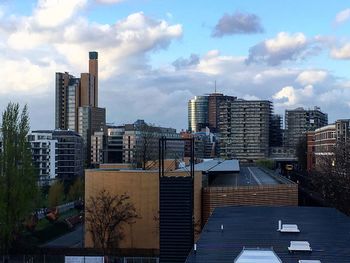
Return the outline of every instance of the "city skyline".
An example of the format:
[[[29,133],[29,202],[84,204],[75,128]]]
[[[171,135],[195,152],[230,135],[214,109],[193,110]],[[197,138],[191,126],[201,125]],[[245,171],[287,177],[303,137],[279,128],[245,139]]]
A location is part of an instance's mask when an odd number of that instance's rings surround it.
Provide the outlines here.
[[[284,110],[300,107],[310,108],[318,106],[329,115],[329,123],[341,118],[349,118],[350,96],[350,84],[348,67],[350,56],[350,38],[345,35],[350,25],[350,9],[344,0],[330,4],[314,1],[288,1],[281,3],[266,0],[263,6],[256,1],[245,3],[215,2],[205,1],[186,3],[182,1],[89,0],[38,1],[4,1],[0,3],[0,43],[2,67],[0,74],[3,80],[0,91],[0,108],[2,112],[9,100],[29,104],[32,129],[54,129],[55,72],[69,71],[73,75],[89,71],[86,63],[88,51],[96,50],[99,54],[99,106],[107,109],[107,121],[119,124],[132,122],[138,119],[144,119],[157,125],[173,127],[179,129],[187,129],[187,103],[192,97],[214,92],[215,80],[218,92],[239,98],[269,100],[273,101],[275,112],[284,115]]]

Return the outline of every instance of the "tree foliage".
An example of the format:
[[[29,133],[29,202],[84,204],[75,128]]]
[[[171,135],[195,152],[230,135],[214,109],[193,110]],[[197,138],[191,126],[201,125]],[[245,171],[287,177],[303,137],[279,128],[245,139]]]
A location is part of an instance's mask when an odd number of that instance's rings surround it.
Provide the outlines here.
[[[0,155],[0,248],[7,252],[14,240],[15,240],[23,226],[24,219],[31,214],[35,208],[38,194],[37,179],[32,162],[30,146],[27,140],[27,135],[29,132],[29,119],[27,106],[24,107],[20,114],[19,104],[9,103],[2,116],[2,125],[1,129],[2,137],[2,151]]]
[[[319,155],[317,156],[316,171],[312,175],[312,182],[315,188],[322,196],[325,200],[345,213],[350,214],[350,209],[349,205],[350,201],[350,142],[338,142],[334,148],[333,152],[329,154]]]
[[[87,201],[85,211],[86,215],[85,217],[87,230],[91,235],[94,247],[101,249],[105,253],[112,249],[117,248],[120,240],[124,239],[123,228],[123,224],[131,224],[135,223],[135,219],[139,218],[136,212],[134,205],[130,202],[130,198],[127,194],[117,195],[112,195],[105,190],[101,190],[96,196],[92,196]]]
[[[302,135],[296,147],[296,154],[298,161],[299,169],[302,171],[306,171],[307,167],[307,139],[306,135]]]
[[[65,197],[64,190],[64,185],[62,182],[58,181],[57,181],[50,187],[48,195],[48,201],[49,207],[55,207],[61,204],[63,201]]]
[[[77,178],[71,186],[70,186],[68,194],[68,199],[71,201],[81,200],[84,199],[84,182],[83,178]]]

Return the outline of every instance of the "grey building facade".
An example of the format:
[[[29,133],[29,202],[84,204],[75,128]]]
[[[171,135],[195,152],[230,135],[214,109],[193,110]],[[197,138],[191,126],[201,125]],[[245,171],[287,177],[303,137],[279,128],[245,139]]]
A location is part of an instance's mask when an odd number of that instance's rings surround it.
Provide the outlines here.
[[[269,154],[270,136],[272,109],[272,102],[264,100],[255,100],[251,101],[239,99],[234,101],[228,102],[221,106],[220,125],[220,156],[223,158],[233,158],[245,161],[255,161],[255,160],[267,158]]]
[[[284,141],[285,146],[295,148],[298,144],[302,136],[306,134],[307,131],[313,131],[318,128],[328,125],[328,115],[322,112],[319,107],[314,107],[314,109],[305,109],[301,107],[293,110],[286,110],[285,113],[285,143]]]

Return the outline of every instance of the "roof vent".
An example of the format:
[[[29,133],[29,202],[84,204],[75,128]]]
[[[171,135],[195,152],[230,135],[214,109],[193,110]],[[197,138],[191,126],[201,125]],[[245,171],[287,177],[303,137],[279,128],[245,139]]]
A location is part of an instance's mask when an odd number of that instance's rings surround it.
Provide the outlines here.
[[[282,263],[281,259],[280,259],[272,249],[251,248],[244,248],[241,252],[237,257],[234,262],[237,263],[258,263],[256,262],[263,263]]]
[[[295,224],[282,224],[282,222],[280,219],[278,222],[278,230],[276,231],[291,233],[299,233],[300,231],[297,225]]]
[[[308,241],[290,241],[290,247],[289,245],[288,250],[292,252],[293,251],[312,251],[312,250]]]
[[[298,263],[321,263],[321,261],[319,260],[299,260]]]

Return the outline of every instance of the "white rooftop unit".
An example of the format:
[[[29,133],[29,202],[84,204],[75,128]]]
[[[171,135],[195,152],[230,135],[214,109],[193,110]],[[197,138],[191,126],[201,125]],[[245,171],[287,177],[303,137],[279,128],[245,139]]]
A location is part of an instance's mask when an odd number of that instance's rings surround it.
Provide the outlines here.
[[[300,231],[298,227],[298,225],[294,224],[282,224],[282,222],[280,219],[278,222],[278,227],[277,231],[289,233],[299,233]]]
[[[321,263],[321,261],[319,260],[299,260],[298,263]]]
[[[282,263],[281,259],[280,259],[272,249],[258,249],[260,248],[254,249],[250,249],[244,248],[241,252],[237,257],[234,262],[237,263]]]
[[[297,228],[299,227],[295,224],[283,224],[281,229],[280,232],[285,232],[298,233],[301,231]]]
[[[290,247],[289,245],[288,250],[292,252],[293,251],[312,251],[312,250],[308,241],[290,241]]]

